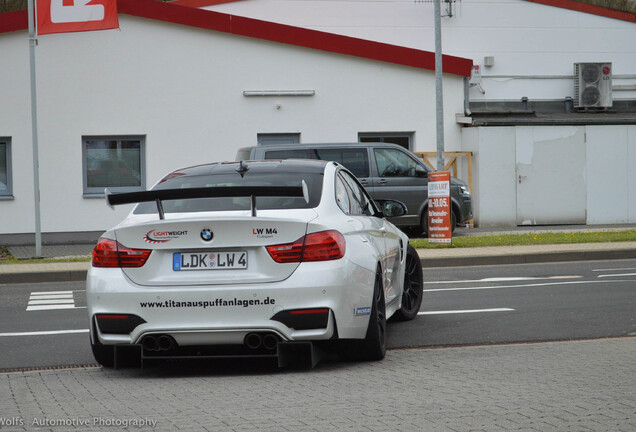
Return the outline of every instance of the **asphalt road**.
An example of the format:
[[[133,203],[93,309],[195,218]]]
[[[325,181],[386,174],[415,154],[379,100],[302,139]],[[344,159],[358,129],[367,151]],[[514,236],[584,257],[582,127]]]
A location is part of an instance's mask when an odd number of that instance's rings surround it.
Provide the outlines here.
[[[415,321],[389,324],[389,348],[440,346],[579,339],[625,336],[636,332],[636,260],[616,261],[589,261],[549,264],[506,265],[453,268],[425,269],[425,294],[420,316]],[[88,340],[84,286],[83,282],[8,285],[0,286],[3,300],[0,306],[0,369],[94,364]]]

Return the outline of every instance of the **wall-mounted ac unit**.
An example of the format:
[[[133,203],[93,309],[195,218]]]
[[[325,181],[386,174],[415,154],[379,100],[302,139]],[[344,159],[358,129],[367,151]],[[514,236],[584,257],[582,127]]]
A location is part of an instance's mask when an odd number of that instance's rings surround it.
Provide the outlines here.
[[[574,106],[578,108],[607,108],[612,106],[612,63],[574,63],[575,86],[574,93]]]

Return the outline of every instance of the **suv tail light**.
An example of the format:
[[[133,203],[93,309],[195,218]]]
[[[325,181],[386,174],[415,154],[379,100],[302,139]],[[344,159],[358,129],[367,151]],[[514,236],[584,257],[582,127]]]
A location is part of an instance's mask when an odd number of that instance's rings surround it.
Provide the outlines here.
[[[279,263],[285,263],[302,262],[336,260],[344,256],[346,248],[346,243],[344,237],[341,233],[332,230],[319,232],[306,235],[291,243],[277,245],[267,246],[267,249],[272,259]]]
[[[150,256],[151,250],[141,249],[132,249],[124,246],[117,241],[105,238],[101,238],[93,251],[92,258],[92,267],[142,267]]]

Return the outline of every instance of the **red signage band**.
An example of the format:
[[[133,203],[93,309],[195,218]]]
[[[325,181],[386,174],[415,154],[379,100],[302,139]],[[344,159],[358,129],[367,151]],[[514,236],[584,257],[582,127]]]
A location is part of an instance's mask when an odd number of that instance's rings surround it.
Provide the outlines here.
[[[37,27],[38,35],[57,33],[91,31],[97,30],[114,29],[119,28],[116,0],[37,0]]]

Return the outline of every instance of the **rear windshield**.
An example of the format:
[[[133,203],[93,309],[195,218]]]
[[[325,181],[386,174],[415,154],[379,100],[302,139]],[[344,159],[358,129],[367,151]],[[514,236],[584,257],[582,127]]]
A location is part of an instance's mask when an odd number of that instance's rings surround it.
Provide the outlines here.
[[[277,209],[296,209],[317,207],[320,201],[322,190],[323,175],[316,173],[270,173],[248,172],[242,177],[237,173],[210,174],[195,176],[177,176],[169,175],[152,190],[167,189],[181,189],[205,187],[238,187],[267,186],[271,187],[292,186],[297,187],[302,186],[302,179],[307,184],[309,195],[309,203],[305,202],[304,197],[256,197],[256,206],[258,210]],[[164,213],[215,211],[251,210],[251,202],[250,197],[240,197],[230,198],[224,197],[222,198],[206,198],[167,200],[163,202]],[[133,214],[148,214],[157,212],[156,203],[147,202],[138,204]]]

